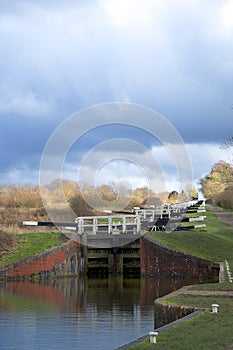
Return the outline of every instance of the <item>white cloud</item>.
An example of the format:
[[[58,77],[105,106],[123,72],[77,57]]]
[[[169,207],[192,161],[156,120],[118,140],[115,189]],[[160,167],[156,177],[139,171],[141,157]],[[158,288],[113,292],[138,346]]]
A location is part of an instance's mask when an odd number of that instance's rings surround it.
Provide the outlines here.
[[[155,17],[155,10],[159,18],[159,10],[162,6],[162,1],[158,0],[157,1],[149,0],[104,0],[100,2],[106,14],[107,19],[110,24],[118,28],[137,26],[137,28],[141,26],[148,26],[148,24],[154,21]]]
[[[30,91],[26,93],[19,94],[19,92],[14,93],[12,92],[7,96],[3,96],[0,99],[0,113],[11,115],[19,115],[30,119],[35,117],[40,118],[46,117],[50,116],[54,114],[55,108],[53,104],[53,101],[43,100],[39,97],[34,94]]]
[[[177,171],[176,165],[176,161],[172,158],[164,147],[154,147],[151,152],[139,153],[133,155],[126,152],[122,154],[122,159],[116,158],[120,155],[112,150],[109,154],[112,161],[101,163],[101,159],[106,159],[106,153],[98,152],[93,151],[92,156],[92,161],[87,164],[81,165],[83,174],[82,178],[93,183],[93,178],[97,180],[97,184],[103,183],[125,181],[129,182],[133,188],[143,186],[152,187],[155,192],[171,191],[174,190],[180,191],[186,188],[187,183],[180,182],[182,178]],[[221,149],[218,144],[187,144],[186,147],[189,154],[193,173],[192,183],[197,186],[201,178],[210,172],[213,165],[220,160],[224,160],[228,163],[232,161],[232,149]],[[81,164],[76,164],[66,163],[63,172],[63,177],[77,181],[78,177],[78,170]],[[96,159],[96,164],[93,160]]]
[[[232,35],[233,29],[233,20],[232,22],[233,14],[233,2],[232,0],[228,0],[226,1],[222,1],[222,6],[220,10],[220,30],[221,30],[223,35]],[[232,40],[232,37],[231,38]]]
[[[8,173],[0,173],[1,183],[2,184],[33,184],[37,185],[39,181],[38,170],[33,169],[25,167],[20,167],[22,168],[16,168],[7,172]]]
[[[194,180],[200,180],[204,176],[208,174],[214,164],[221,160],[225,161],[228,163],[232,163],[233,152],[231,148],[223,149],[220,146],[220,144],[215,144],[202,143],[198,144],[188,144],[187,147],[192,161],[194,176]]]

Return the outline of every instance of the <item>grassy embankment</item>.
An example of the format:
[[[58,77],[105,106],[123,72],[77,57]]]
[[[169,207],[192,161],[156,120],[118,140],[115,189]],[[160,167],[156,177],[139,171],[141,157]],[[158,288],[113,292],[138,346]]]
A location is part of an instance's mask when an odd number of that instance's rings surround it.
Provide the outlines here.
[[[0,262],[0,266],[19,260],[23,259],[29,256],[36,254],[54,246],[61,244],[63,241],[60,233],[24,233],[22,234],[16,234],[15,236],[16,240],[16,244],[14,249],[5,255]]]
[[[227,276],[224,284],[213,284],[199,285],[188,287],[187,289],[198,293],[194,295],[186,294],[184,291],[171,297],[164,297],[162,301],[163,303],[206,308],[206,312],[198,316],[193,319],[180,324],[158,335],[157,344],[150,344],[148,340],[136,346],[131,349],[173,349],[186,350],[191,348],[195,350],[207,350],[211,349],[218,350],[222,349],[233,348],[233,335],[232,331],[233,317],[232,309],[233,305],[233,297],[228,296],[224,291],[233,291],[233,283],[229,282]],[[206,228],[199,230],[175,232],[171,233],[157,232],[149,233],[154,239],[177,249],[191,254],[222,262],[228,260],[233,274],[233,229],[228,225],[220,221],[212,212],[208,210],[206,222]],[[218,314],[211,314],[211,303],[216,303],[220,305]],[[215,291],[222,292],[222,295],[213,295]],[[203,295],[203,291],[209,291],[208,295]]]

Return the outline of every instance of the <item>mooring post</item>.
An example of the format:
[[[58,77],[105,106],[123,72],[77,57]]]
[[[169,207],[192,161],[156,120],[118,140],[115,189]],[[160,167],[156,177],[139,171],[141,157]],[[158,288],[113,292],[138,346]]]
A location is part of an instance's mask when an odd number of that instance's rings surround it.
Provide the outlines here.
[[[158,334],[158,332],[152,331],[150,332],[149,333],[150,343],[156,343],[156,337]]]
[[[218,313],[218,309],[219,305],[217,304],[212,304],[212,313]]]

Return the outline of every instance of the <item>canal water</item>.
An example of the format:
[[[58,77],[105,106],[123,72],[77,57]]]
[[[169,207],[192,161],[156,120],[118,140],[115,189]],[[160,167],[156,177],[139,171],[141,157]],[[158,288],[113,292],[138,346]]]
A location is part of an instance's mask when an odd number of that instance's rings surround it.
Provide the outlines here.
[[[62,279],[37,283],[23,282],[16,282],[0,283],[0,350],[56,350],[61,349],[78,350],[100,349],[112,350],[154,329],[154,314],[153,303],[154,299],[179,288],[183,285],[191,283],[187,281],[166,279],[126,279],[122,277],[110,277],[105,279],[81,278]]]

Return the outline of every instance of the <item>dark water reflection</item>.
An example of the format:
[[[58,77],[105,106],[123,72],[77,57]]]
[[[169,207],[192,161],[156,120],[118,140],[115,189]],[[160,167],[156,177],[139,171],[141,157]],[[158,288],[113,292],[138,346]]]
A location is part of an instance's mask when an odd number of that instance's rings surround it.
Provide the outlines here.
[[[147,333],[154,328],[154,318],[153,302],[155,298],[162,296],[186,284],[190,284],[195,281],[189,281],[165,279],[123,279],[123,277],[111,277],[107,279],[98,279],[74,278],[42,282],[37,284],[28,282],[10,282],[0,284],[0,349],[8,350],[19,349],[27,350],[52,349],[113,349],[131,340]]]

